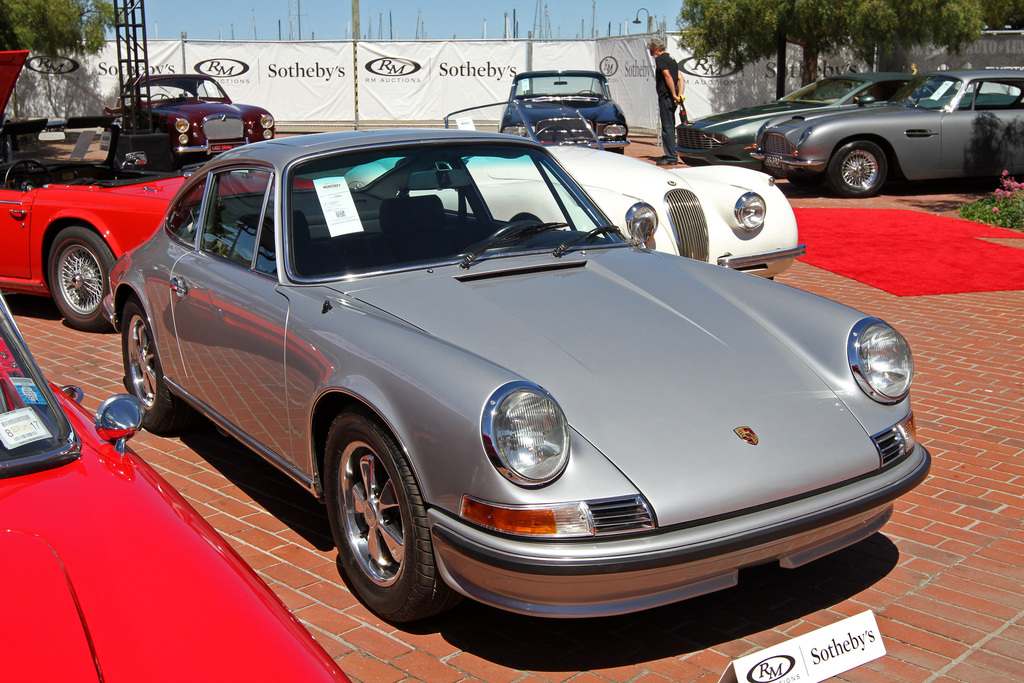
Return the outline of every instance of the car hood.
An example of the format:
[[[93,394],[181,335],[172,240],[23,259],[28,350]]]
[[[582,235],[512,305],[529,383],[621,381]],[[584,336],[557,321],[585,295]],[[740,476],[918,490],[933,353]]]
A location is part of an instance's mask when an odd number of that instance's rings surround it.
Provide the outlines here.
[[[14,90],[15,84],[29,53],[28,51],[0,51],[0,115],[4,111]]]
[[[56,551],[43,539],[35,535],[12,531],[1,531],[0,536],[0,557],[4,558],[0,566],[0,604],[4,604],[4,618],[0,624],[0,634],[6,650],[4,661],[5,680],[18,681],[39,680],[41,676],[52,680],[75,681],[100,681],[81,614],[63,562]],[[59,656],[55,656],[54,644],[59,644]]]
[[[584,118],[593,119],[606,114],[614,114],[615,103],[607,100],[596,101],[590,98],[579,99],[579,98],[566,97],[555,100],[547,100],[534,102],[530,100],[522,100],[523,104],[536,104],[536,108],[527,106],[522,108],[526,116],[533,120],[545,120],[558,114],[556,107],[560,105],[577,110]]]
[[[479,265],[481,272],[457,270],[428,279],[412,278],[347,293],[406,321],[431,335],[499,365],[551,392],[580,436],[598,448],[650,501],[662,525],[693,521],[829,486],[879,468],[878,455],[863,428],[814,370],[758,321],[772,312],[746,310],[705,283],[700,274],[717,267],[658,254],[639,255],[623,247],[579,255],[538,270],[501,270],[500,258]],[[787,305],[787,289],[751,277],[750,286],[777,286],[781,306]],[[757,434],[756,446],[740,436],[744,427]]]
[[[815,111],[790,118],[782,118],[769,122],[769,127],[775,132],[783,132],[784,130],[801,129],[809,122],[836,121],[844,119],[853,119],[866,116],[874,118],[880,115],[898,113],[905,115],[909,112],[929,112],[929,110],[897,104],[893,105],[874,105],[847,109]],[[858,124],[862,126],[870,124]]]
[[[768,104],[753,106],[700,118],[692,122],[694,127],[702,129],[711,126],[718,126],[722,124],[738,124],[752,120],[801,111],[812,111],[823,107],[826,105],[806,102],[776,102]]]
[[[184,103],[171,103],[154,107],[154,111],[161,111],[167,113],[174,112],[193,120],[200,120],[207,117],[224,114],[241,116],[246,110],[246,106],[207,101],[192,101]]]

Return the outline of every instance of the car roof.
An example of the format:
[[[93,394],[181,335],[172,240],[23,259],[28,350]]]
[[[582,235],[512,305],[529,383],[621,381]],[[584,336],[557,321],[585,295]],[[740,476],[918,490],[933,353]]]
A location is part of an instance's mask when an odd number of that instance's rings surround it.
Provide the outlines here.
[[[1024,70],[1010,69],[975,69],[971,70],[937,70],[925,72],[917,75],[934,76],[949,76],[964,79],[980,79],[1003,78],[1024,79]]]
[[[526,139],[505,134],[455,129],[383,129],[381,130],[329,132],[276,138],[239,147],[219,155],[217,160],[249,159],[256,158],[281,166],[294,159],[326,152],[352,150],[363,148],[407,144],[454,143],[489,143],[510,146],[527,146],[539,149],[543,147]]]
[[[29,53],[26,49],[18,51],[0,51],[0,114],[2,114],[14,90],[15,84]]]

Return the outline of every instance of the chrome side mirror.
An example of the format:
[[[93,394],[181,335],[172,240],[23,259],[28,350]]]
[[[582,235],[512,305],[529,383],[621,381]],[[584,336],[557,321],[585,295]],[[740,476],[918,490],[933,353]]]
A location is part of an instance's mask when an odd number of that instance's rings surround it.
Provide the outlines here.
[[[134,151],[126,153],[120,165],[121,169],[123,170],[127,168],[139,168],[146,165],[149,159],[144,151]]]
[[[102,440],[112,444],[119,453],[124,454],[127,440],[134,436],[141,428],[144,412],[142,404],[136,397],[126,394],[121,394],[110,397],[103,402],[97,411],[95,418],[94,425],[98,435]]]

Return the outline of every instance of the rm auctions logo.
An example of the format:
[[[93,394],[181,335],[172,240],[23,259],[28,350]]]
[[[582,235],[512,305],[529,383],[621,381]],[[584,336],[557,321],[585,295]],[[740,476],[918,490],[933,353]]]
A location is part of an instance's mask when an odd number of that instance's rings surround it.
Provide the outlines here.
[[[412,60],[394,57],[383,57],[372,60],[364,65],[366,70],[376,75],[386,77],[399,77],[408,76],[421,70],[422,66],[418,63]]]
[[[37,56],[31,58],[26,62],[25,66],[31,70],[42,74],[53,75],[58,75],[71,73],[79,69],[80,66],[78,62],[70,58],[56,57]]]
[[[237,77],[248,72],[250,68],[248,64],[238,60],[227,58],[212,58],[200,62],[194,65],[193,69],[198,73],[217,78],[226,78]]]
[[[771,683],[779,680],[786,676],[795,667],[796,659],[788,655],[776,655],[767,658],[754,665],[748,673],[746,678],[749,683]]]
[[[687,74],[699,78],[723,78],[735,74],[738,70],[734,70],[727,72],[710,60],[706,59],[698,59],[691,57],[679,63],[680,69]]]
[[[599,65],[599,69],[606,77],[610,77],[617,73],[619,66],[618,62],[613,56],[606,56],[601,61]]]

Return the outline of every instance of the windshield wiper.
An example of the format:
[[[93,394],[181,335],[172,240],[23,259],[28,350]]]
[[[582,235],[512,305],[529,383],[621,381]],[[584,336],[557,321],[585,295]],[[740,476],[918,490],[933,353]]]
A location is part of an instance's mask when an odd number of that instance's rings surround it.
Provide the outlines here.
[[[514,241],[523,237],[568,226],[565,222],[550,222],[548,223],[535,223],[513,224],[499,231],[495,236],[480,247],[464,257],[460,263],[461,268],[466,269],[482,254],[497,245]]]
[[[621,236],[621,232],[619,231],[618,227],[609,225],[610,226],[600,226],[589,231],[581,235],[576,235],[571,239],[559,245],[552,253],[553,257],[560,258],[571,249],[575,245],[605,234],[613,232]]]

